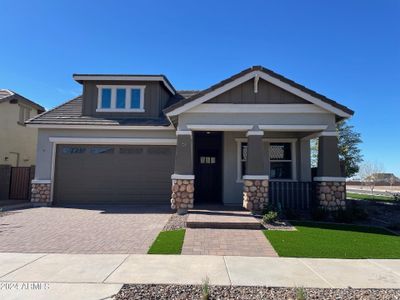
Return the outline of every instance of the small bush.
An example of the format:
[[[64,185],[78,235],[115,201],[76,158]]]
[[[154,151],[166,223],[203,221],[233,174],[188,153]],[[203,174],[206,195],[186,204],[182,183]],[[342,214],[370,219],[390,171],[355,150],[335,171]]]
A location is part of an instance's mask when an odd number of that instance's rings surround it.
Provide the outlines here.
[[[287,219],[292,220],[298,219],[300,216],[300,214],[296,211],[292,209],[287,209],[284,211],[284,215]]]
[[[393,195],[394,201],[399,202],[400,202],[400,193],[394,193]]]
[[[263,218],[263,222],[266,223],[270,224],[276,222],[278,218],[278,213],[275,211],[270,211],[265,214],[264,214]]]
[[[333,219],[337,222],[344,223],[350,223],[354,221],[354,216],[351,209],[345,209],[347,210],[340,209],[332,213],[332,215]]]
[[[389,229],[394,230],[398,231],[396,230],[400,230],[400,222],[395,221],[391,223],[386,227]]]
[[[307,299],[307,295],[305,289],[303,287],[300,287],[296,288],[296,300],[305,300]]]
[[[325,209],[318,207],[311,210],[311,218],[316,221],[321,221],[325,220],[329,218],[329,212]]]
[[[208,277],[206,277],[206,278],[202,280],[201,290],[202,292],[202,300],[208,300],[210,297],[210,281]]]

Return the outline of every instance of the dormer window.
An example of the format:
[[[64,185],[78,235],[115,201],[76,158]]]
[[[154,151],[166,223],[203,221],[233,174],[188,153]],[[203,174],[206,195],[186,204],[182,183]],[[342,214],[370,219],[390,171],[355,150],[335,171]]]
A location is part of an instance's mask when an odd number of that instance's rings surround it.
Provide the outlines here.
[[[145,86],[112,86],[98,85],[98,105],[96,111],[99,112],[144,112],[144,94]]]

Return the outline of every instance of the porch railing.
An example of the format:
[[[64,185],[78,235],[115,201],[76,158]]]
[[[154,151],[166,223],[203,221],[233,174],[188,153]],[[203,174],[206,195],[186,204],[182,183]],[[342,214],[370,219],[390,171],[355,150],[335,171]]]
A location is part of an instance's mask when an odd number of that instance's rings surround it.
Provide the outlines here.
[[[300,182],[278,181],[269,181],[269,202],[274,206],[278,207],[282,209],[305,210],[310,209],[312,200],[313,199],[312,182]]]

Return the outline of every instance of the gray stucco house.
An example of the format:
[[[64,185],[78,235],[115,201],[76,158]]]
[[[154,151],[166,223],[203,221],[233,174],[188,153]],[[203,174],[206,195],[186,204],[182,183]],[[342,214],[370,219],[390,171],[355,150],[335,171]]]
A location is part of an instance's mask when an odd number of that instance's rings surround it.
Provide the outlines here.
[[[330,99],[269,70],[258,65],[245,70],[202,91],[176,91],[165,75],[118,75],[76,74],[72,77],[83,86],[82,96],[77,97],[28,121],[28,126],[39,128],[35,179],[32,183],[32,201],[45,204],[112,203],[171,204],[172,208],[183,212],[199,203],[217,203],[229,205],[241,205],[250,210],[260,210],[268,201],[269,197],[282,197],[298,191],[293,189],[294,184],[315,182],[315,190],[320,205],[335,209],[344,205],[345,193],[345,178],[341,177],[337,144],[336,122],[353,116],[352,110]],[[312,179],[310,157],[310,142],[311,138],[320,138],[317,175]],[[272,188],[274,183],[279,183],[279,191]]]

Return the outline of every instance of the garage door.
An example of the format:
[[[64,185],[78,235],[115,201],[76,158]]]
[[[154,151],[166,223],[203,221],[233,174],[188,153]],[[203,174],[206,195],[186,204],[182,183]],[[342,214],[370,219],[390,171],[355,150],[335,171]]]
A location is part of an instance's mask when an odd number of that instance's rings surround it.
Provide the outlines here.
[[[59,204],[94,203],[121,203],[144,204],[168,204],[171,192],[171,174],[173,174],[175,146],[145,146],[93,145],[57,145],[54,184],[54,203]]]

